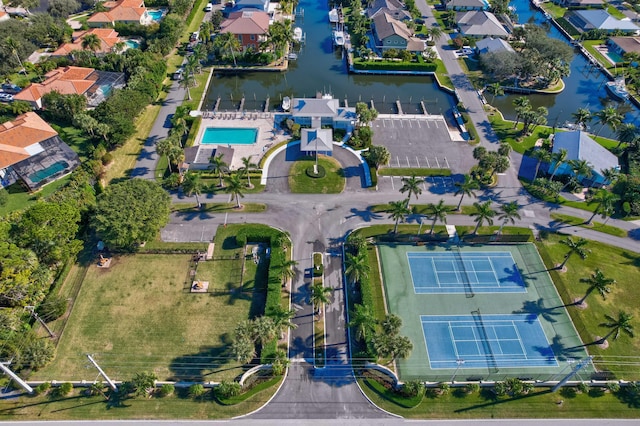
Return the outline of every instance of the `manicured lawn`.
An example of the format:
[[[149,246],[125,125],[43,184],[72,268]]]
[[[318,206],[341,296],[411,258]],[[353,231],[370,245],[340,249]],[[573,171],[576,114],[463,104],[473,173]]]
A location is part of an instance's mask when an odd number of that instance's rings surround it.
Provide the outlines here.
[[[200,380],[215,381],[232,379],[243,371],[242,367],[228,355],[228,337],[238,322],[249,317],[251,311],[263,305],[263,295],[253,294],[258,282],[258,267],[249,261],[244,273],[247,281],[242,280],[242,257],[238,260],[201,262],[203,267],[197,269],[197,279],[210,281],[212,289],[222,291],[203,294],[190,293],[192,263],[190,255],[137,254],[115,257],[110,268],[105,270],[90,265],[64,332],[59,342],[56,359],[53,364],[34,374],[31,379],[94,380],[94,372],[86,369],[85,354],[93,353],[113,380],[127,380],[140,371],[154,371],[161,380]],[[231,247],[222,239],[216,247],[216,255],[231,257],[242,248]]]
[[[4,206],[0,206],[0,216],[3,216],[10,212],[24,209],[35,203],[38,200],[49,196],[63,186],[69,181],[70,177],[68,176],[48,184],[39,191],[35,193],[30,193],[25,190],[18,184],[14,184],[6,188],[9,195],[6,203]]]
[[[600,64],[609,69],[614,70],[615,66],[601,53],[594,47],[596,46],[605,44],[605,40],[586,40],[582,42],[582,43],[586,50],[597,59]]]
[[[52,123],[51,127],[58,132],[63,141],[73,149],[79,156],[82,161],[88,159],[90,151],[92,150],[94,145],[86,136],[82,130],[72,126],[65,126],[63,127]]]
[[[289,185],[292,193],[339,193],[343,191],[345,184],[344,174],[339,162],[330,157],[320,155],[318,158],[318,165],[325,169],[325,177],[313,178],[307,175],[307,169],[313,169],[315,162],[315,158],[309,157],[297,161],[292,165],[289,175]]]
[[[559,18],[563,17],[567,9],[553,3],[549,2],[544,2],[543,5],[544,10],[545,10],[556,19]]]
[[[226,203],[209,203],[203,202],[203,197],[201,194],[200,199],[203,208],[197,209],[196,203],[176,203],[171,205],[171,210],[175,212],[178,211],[188,213],[216,212],[217,213],[247,213],[264,212],[266,209],[266,205],[259,203],[240,203],[244,207],[241,209],[236,209],[236,202]]]
[[[623,229],[596,221],[592,221],[590,225],[586,224],[584,219],[568,215],[561,214],[555,213],[551,213],[551,218],[555,219],[563,223],[576,226],[580,226],[585,228],[594,230],[600,232],[619,237],[627,237],[627,231]]]

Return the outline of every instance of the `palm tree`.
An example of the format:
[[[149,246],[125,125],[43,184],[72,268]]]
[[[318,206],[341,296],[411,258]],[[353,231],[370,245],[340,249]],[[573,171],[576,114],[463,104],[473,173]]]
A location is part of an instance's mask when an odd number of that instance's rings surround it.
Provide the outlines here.
[[[568,237],[559,241],[562,244],[566,245],[570,250],[565,254],[563,262],[559,265],[558,265],[557,269],[563,269],[569,259],[573,254],[577,254],[581,259],[585,260],[589,251],[583,247],[589,242],[585,239],[581,238],[574,240],[570,237]]]
[[[214,171],[217,172],[220,181],[219,184],[220,187],[223,187],[223,178],[225,174],[228,169],[228,164],[223,160],[224,154],[219,154],[210,158],[210,162]]]
[[[406,191],[408,196],[406,202],[406,206],[408,207],[410,200],[411,196],[415,195],[417,200],[419,195],[422,193],[422,188],[420,188],[421,179],[416,177],[417,176],[413,175],[408,178],[404,177],[402,180],[403,185],[400,189],[400,192],[404,194]]]
[[[445,206],[445,202],[442,198],[437,204],[430,203],[427,207],[427,215],[432,217],[432,224],[430,230],[430,234],[433,234],[434,229],[437,221],[439,220],[445,224],[447,223],[446,219],[448,210],[448,206]]]
[[[390,357],[390,364],[398,358],[407,358],[410,354],[413,348],[412,342],[405,336],[396,335],[394,336],[389,336],[385,334],[377,334],[374,336],[373,343],[374,348],[379,358],[385,358]]]
[[[612,329],[609,333],[599,340],[598,343],[604,343],[607,339],[609,337],[615,333],[614,340],[616,340],[622,332],[630,337],[634,337],[633,329],[633,325],[631,323],[633,316],[621,310],[618,314],[618,318],[615,318],[609,315],[605,315],[607,322],[599,324],[601,326],[606,327]]]
[[[294,260],[288,260],[283,263],[278,269],[278,273],[279,277],[283,280],[282,285],[284,287],[289,279],[293,279],[296,273],[295,269],[299,263]]]
[[[24,71],[24,67],[18,53],[18,49],[20,46],[19,42],[17,40],[10,36],[9,36],[5,38],[4,43],[3,43],[6,48],[11,51],[11,52],[16,58],[20,66],[20,71]]]
[[[592,215],[585,224],[591,224],[592,221],[597,214],[601,214],[602,217],[609,216],[613,211],[615,202],[619,201],[619,197],[618,195],[603,188],[599,188],[590,201],[592,203],[596,203],[597,205]]]
[[[500,96],[504,95],[504,91],[502,87],[499,82],[497,82],[487,86],[486,89],[488,92],[492,94],[492,99],[491,103],[493,104],[494,101],[496,96]]]
[[[179,81],[180,87],[183,87],[187,90],[188,100],[192,100],[190,89],[195,83],[195,78],[193,74],[193,68],[188,64],[183,65],[183,72],[180,76],[180,80]]]
[[[440,26],[433,26],[427,29],[427,34],[431,37],[433,41],[438,41],[445,33]]]
[[[612,167],[602,170],[601,169],[601,174],[609,184],[610,185],[614,184],[620,176],[620,170],[617,168]]]
[[[552,154],[548,151],[544,149],[538,149],[533,151],[532,156],[533,158],[537,160],[536,167],[535,176],[534,174],[534,179],[537,178],[540,166],[543,163],[548,163],[550,162],[552,158]]]
[[[588,179],[592,177],[592,165],[588,161],[584,160],[576,159],[572,159],[568,163],[576,178],[580,183],[584,179]]]
[[[516,128],[521,117],[523,112],[532,107],[529,100],[527,96],[522,96],[513,100],[513,104],[515,108],[516,114],[516,120],[514,124],[514,129]]]
[[[404,200],[401,201],[389,202],[390,207],[389,211],[389,218],[395,220],[394,233],[395,235],[397,232],[398,224],[400,220],[404,221],[405,218],[410,212]]]
[[[297,328],[297,325],[292,322],[296,315],[296,313],[294,309],[288,310],[283,308],[278,304],[268,315],[273,321],[276,330],[280,333],[281,339],[284,338],[284,334],[286,330],[291,329]]]
[[[518,211],[520,207],[516,201],[514,201],[507,203],[500,206],[501,213],[497,218],[503,220],[498,231],[498,234],[501,235],[504,226],[509,222],[515,225],[515,219],[521,220],[521,217]]]
[[[454,195],[456,196],[461,195],[458,206],[455,210],[460,211],[462,201],[465,196],[469,196],[476,197],[474,190],[479,189],[479,183],[475,180],[469,175],[465,173],[463,182],[456,182],[455,185],[457,189]]]
[[[100,48],[102,44],[100,39],[97,34],[88,34],[84,36],[82,40],[81,45],[84,50],[92,50],[90,51],[95,52]]]
[[[278,330],[276,328],[274,320],[268,316],[260,316],[253,320],[253,329],[255,340],[259,344],[264,347],[265,344],[271,340],[276,336]]]
[[[310,301],[314,307],[314,313],[318,315],[321,314],[321,308],[323,304],[331,303],[329,296],[332,292],[332,288],[323,286],[322,282],[319,282],[312,285],[310,289],[311,291],[310,297]]]
[[[603,300],[606,299],[606,294],[611,292],[611,288],[610,285],[616,283],[616,280],[612,278],[607,278],[599,268],[596,268],[594,273],[590,277],[586,278],[581,278],[580,282],[588,283],[589,287],[584,296],[579,300],[574,303],[577,305],[582,305],[586,299],[593,291],[597,291],[601,296]]]
[[[623,143],[627,144],[633,141],[638,135],[638,129],[634,123],[622,123],[617,130],[618,143],[617,148]]]
[[[231,195],[231,198],[236,200],[236,208],[239,209],[241,208],[240,202],[240,198],[244,198],[244,192],[243,194],[244,187],[243,183],[242,183],[238,174],[233,175],[229,176],[225,179],[227,184],[223,191]]]
[[[218,45],[220,50],[227,51],[231,53],[233,59],[234,67],[237,67],[237,64],[235,56],[235,52],[240,50],[240,43],[236,35],[230,32],[222,33],[217,36],[215,40]]]
[[[483,203],[474,202],[475,212],[471,213],[471,216],[475,216],[474,221],[476,222],[476,226],[472,234],[477,234],[479,227],[486,221],[489,225],[493,225],[493,217],[497,214],[491,207],[492,201],[487,201]]]
[[[552,167],[553,171],[551,177],[551,179],[553,179],[558,168],[559,168],[561,164],[565,162],[568,155],[568,151],[566,149],[562,148],[560,150],[556,152],[551,155],[551,158],[554,162]]]
[[[347,326],[355,328],[355,339],[366,339],[367,335],[375,331],[376,320],[371,309],[365,305],[359,304],[354,304],[354,310],[349,313],[350,320]]]
[[[240,170],[244,173],[246,173],[248,181],[248,188],[253,188],[253,185],[251,184],[250,177],[250,173],[249,175],[250,170],[258,168],[257,167],[257,165],[251,162],[251,156],[247,157],[242,157],[241,159],[243,166]]]
[[[613,131],[616,131],[617,127],[621,124],[622,120],[622,116],[617,109],[611,106],[608,106],[603,109],[599,111],[594,114],[598,119],[601,124],[599,131],[596,134],[597,137],[605,126],[609,126]]]
[[[348,279],[353,283],[359,282],[363,279],[367,278],[370,268],[368,263],[367,254],[366,250],[362,250],[356,255],[350,253],[346,253],[345,260],[345,274]]]
[[[187,196],[195,195],[198,210],[202,207],[198,196],[202,190],[202,183],[200,179],[200,175],[196,173],[191,172],[187,172],[184,177],[184,180],[182,184],[184,191]]]
[[[587,125],[593,118],[591,111],[587,108],[578,108],[577,112],[572,113],[575,125],[583,129],[586,129]]]

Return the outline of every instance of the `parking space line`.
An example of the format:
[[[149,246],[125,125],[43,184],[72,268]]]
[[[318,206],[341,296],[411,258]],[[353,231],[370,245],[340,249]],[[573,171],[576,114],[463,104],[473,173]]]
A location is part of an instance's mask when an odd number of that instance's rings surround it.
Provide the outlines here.
[[[395,190],[395,188],[393,180],[393,176],[390,177],[391,179],[392,190]]]
[[[446,167],[449,168],[450,168],[450,166],[446,157],[444,159],[446,163]]]
[[[398,155],[396,158],[397,162],[397,166],[400,167],[401,167]]]
[[[440,168],[440,165],[437,157],[435,157],[436,162],[437,166],[437,168]]]
[[[427,163],[427,168],[431,168],[428,158],[425,156],[425,159]]]

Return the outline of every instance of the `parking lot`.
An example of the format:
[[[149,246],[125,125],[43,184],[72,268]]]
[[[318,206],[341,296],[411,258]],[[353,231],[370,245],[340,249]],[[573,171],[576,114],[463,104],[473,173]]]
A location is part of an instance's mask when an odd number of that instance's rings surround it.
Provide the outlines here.
[[[455,193],[457,189],[455,183],[462,180],[462,175],[454,175],[456,176],[444,177],[424,177],[420,185],[423,193],[438,194],[442,195]],[[396,176],[379,176],[378,181],[378,191],[385,191],[394,192],[399,190],[403,186],[402,177]]]
[[[391,155],[389,167],[436,168],[448,168],[455,174],[467,173],[472,166],[476,164],[472,154],[473,147],[463,140],[457,130],[450,128],[441,116],[426,116],[413,115],[409,117],[397,115],[382,115],[372,124],[373,132],[373,144],[386,146]]]

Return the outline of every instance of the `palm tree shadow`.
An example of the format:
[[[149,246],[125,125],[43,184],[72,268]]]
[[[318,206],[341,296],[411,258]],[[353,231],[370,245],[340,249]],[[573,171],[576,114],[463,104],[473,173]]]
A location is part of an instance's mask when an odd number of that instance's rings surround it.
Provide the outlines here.
[[[349,211],[352,213],[344,218],[347,219],[354,217],[358,217],[365,222],[370,222],[374,220],[381,219],[383,216],[377,212],[373,211],[373,206],[369,206],[363,210],[356,209],[358,208],[353,208]]]
[[[512,283],[519,287],[525,288],[529,286],[529,280],[534,281],[538,278],[529,274],[527,275],[522,272],[524,271],[515,264],[510,268],[507,267],[503,269],[504,274],[499,279],[499,283]],[[527,277],[526,281],[522,278]]]
[[[527,314],[527,323],[533,323],[539,314],[542,318],[551,323],[557,322],[555,316],[562,315],[562,311],[555,311],[558,309],[564,307],[564,305],[547,308],[544,304],[544,298],[540,298],[536,301],[527,301],[523,302],[523,307],[519,310],[511,312],[517,314]]]
[[[584,357],[585,353],[585,350],[583,346],[566,347],[562,342],[562,337],[556,334],[552,340],[551,344],[547,347],[541,346],[535,346],[532,348],[543,356],[552,359],[555,357],[558,361],[566,361],[570,359],[578,359]]]

